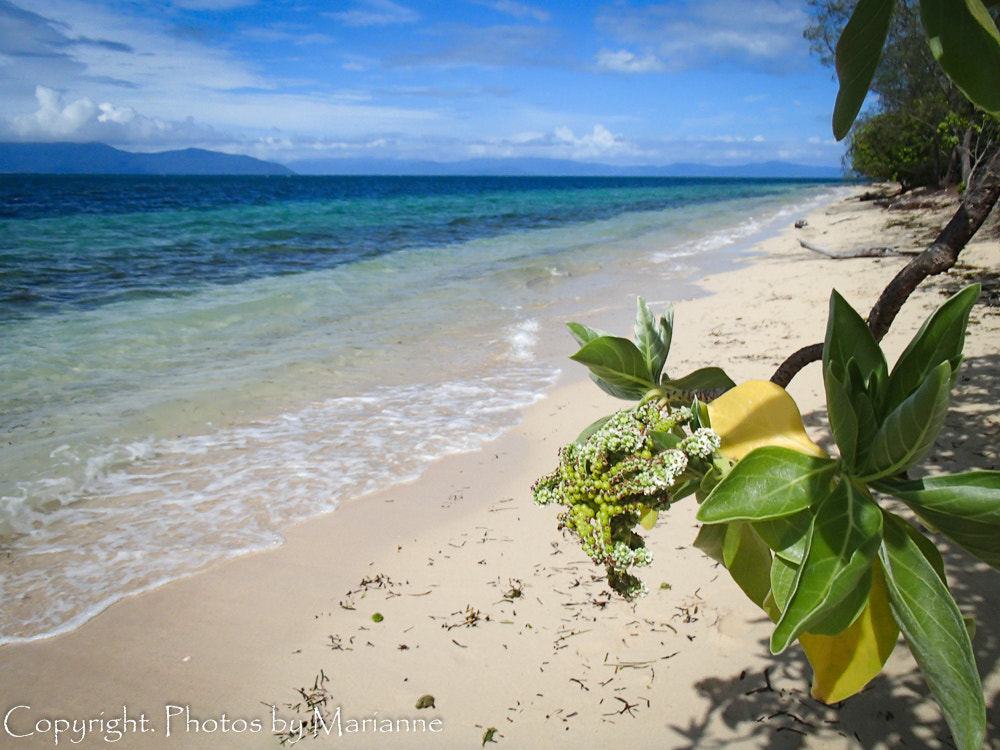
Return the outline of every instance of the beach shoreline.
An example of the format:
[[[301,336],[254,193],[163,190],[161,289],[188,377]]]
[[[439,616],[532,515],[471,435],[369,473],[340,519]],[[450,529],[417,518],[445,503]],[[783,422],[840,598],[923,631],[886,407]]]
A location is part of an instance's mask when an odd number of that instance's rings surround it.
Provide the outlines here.
[[[349,178],[289,182],[297,201],[271,184],[217,183],[186,191],[184,211],[145,210],[145,196],[163,198],[151,184],[135,183],[136,194],[100,190],[80,196],[85,210],[75,218],[59,216],[58,201],[38,194],[38,209],[56,214],[41,224],[30,217],[4,223],[13,235],[16,275],[28,301],[6,299],[0,370],[5,373],[0,408],[8,435],[0,477],[0,546],[7,562],[0,577],[6,604],[0,612],[0,645],[69,632],[116,600],[246,553],[271,548],[290,524],[334,510],[338,503],[419,476],[429,463],[451,453],[476,449],[516,422],[523,408],[546,391],[569,350],[563,320],[603,313],[610,325],[631,317],[635,296],[655,289],[662,299],[683,299],[692,293],[688,279],[736,254],[790,212],[797,213],[841,188],[821,183],[755,180],[552,179],[545,182],[484,178],[417,182],[367,179],[365,191]],[[212,266],[221,258],[245,258],[247,281],[216,275]],[[72,273],[37,274],[48,265],[89,269],[85,282]],[[128,292],[139,276],[145,291],[128,300],[106,303]],[[267,207],[243,206],[244,190],[252,188]],[[297,271],[275,274],[274,252]],[[137,227],[157,241],[128,244]],[[66,301],[38,309],[37,298]],[[203,207],[202,188],[215,198]],[[162,272],[146,277],[149,262]]]
[[[947,731],[905,648],[896,649],[887,670],[865,693],[833,708],[808,698],[809,670],[797,648],[777,658],[767,652],[768,623],[721,569],[691,546],[695,530],[693,502],[677,504],[646,537],[655,563],[640,572],[652,593],[632,604],[609,595],[599,570],[556,528],[555,509],[533,507],[529,485],[555,465],[557,449],[598,417],[625,406],[592,386],[583,368],[567,361],[546,398],[524,409],[523,421],[480,450],[439,459],[417,480],[341,503],[335,512],[287,528],[284,543],[122,600],[71,633],[38,641],[0,646],[0,707],[5,747],[39,749],[59,742],[92,748],[119,741],[129,748],[277,748],[282,737],[303,747],[479,747],[492,741],[514,748],[580,747],[614,742],[633,747],[866,747],[898,745],[948,747]],[[799,239],[840,251],[875,245],[921,250],[932,218],[909,226],[872,202],[860,202],[861,187],[764,240],[727,270],[694,280],[705,293],[676,303],[676,330],[668,371],[679,373],[719,364],[737,381],[769,377],[787,354],[822,339],[831,287],[864,313],[907,257],[831,260],[801,247]],[[966,366],[944,434],[936,451],[941,466],[1000,469],[997,459],[1000,318],[995,309],[977,306],[969,329]],[[905,307],[884,344],[892,361],[954,279],[933,279]],[[972,582],[957,587],[960,603],[974,609],[981,624],[997,616],[1000,588],[994,577],[947,550]],[[816,441],[825,446],[820,368],[812,364],[789,386]],[[1000,645],[983,627],[975,645],[990,707],[1000,689]],[[623,300],[575,321],[630,336],[632,319]],[[995,268],[1000,260],[1000,242],[977,238],[962,256],[964,269]],[[568,356],[573,342],[564,331],[545,330],[538,337],[545,348],[562,336]],[[988,741],[1000,748],[1000,714],[990,709]],[[667,303],[652,289],[644,295],[654,308]]]

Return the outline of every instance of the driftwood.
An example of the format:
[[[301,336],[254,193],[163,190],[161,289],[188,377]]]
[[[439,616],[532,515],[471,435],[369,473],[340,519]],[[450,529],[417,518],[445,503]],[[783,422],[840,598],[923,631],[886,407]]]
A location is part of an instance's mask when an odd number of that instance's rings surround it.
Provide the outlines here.
[[[833,259],[841,259],[864,258],[897,256],[905,253],[901,252],[888,247],[870,247],[848,252],[835,252],[824,247],[813,244],[799,238],[799,244],[804,248]]]
[[[1000,152],[999,150],[973,179],[955,214],[935,240],[932,245],[911,260],[890,282],[883,291],[870,312],[867,321],[877,341],[884,337],[903,304],[920,283],[930,276],[945,272],[955,265],[962,250],[984,222],[1000,198]],[[785,388],[797,373],[808,364],[822,359],[823,343],[818,343],[800,349],[785,360],[772,376],[771,381]]]

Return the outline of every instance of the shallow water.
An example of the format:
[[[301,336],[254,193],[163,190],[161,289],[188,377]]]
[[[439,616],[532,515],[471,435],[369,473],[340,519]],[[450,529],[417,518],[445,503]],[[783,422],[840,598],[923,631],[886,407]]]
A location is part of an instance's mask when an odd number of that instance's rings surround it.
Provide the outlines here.
[[[76,627],[115,600],[237,554],[279,543],[283,526],[335,509],[341,500],[414,478],[435,460],[454,452],[474,450],[517,422],[521,408],[541,398],[557,375],[565,353],[540,350],[539,334],[594,302],[633,293],[668,298],[701,266],[791,220],[809,205],[830,199],[836,186],[763,181],[537,178],[181,178],[0,176],[0,418],[5,443],[0,458],[0,642],[37,638]]]

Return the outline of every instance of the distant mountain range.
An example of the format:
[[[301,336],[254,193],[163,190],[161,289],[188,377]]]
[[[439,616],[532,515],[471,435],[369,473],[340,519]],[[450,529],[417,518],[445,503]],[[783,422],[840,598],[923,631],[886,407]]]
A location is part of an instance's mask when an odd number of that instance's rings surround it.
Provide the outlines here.
[[[717,166],[689,163],[678,163],[662,166],[623,167],[604,164],[548,159],[485,159],[445,162],[411,160],[333,159],[297,160],[285,165],[240,155],[234,155],[194,148],[153,153],[132,153],[97,143],[0,143],[0,173],[183,175],[406,175],[535,176],[615,176],[843,179],[843,170],[838,167],[811,166],[780,162],[769,162],[732,166]]]
[[[294,171],[282,165],[240,155],[233,155],[193,148],[153,153],[132,153],[97,143],[0,143],[0,173],[92,174],[183,175],[292,175]]]
[[[663,177],[713,177],[843,179],[845,174],[840,167],[811,166],[776,161],[733,166],[718,166],[690,163],[678,163],[662,166],[623,166],[562,160],[535,158],[485,159],[445,162],[410,160],[346,159],[317,159],[292,161],[287,164],[299,174],[353,175],[358,174],[385,175],[465,175],[536,176],[640,176]]]

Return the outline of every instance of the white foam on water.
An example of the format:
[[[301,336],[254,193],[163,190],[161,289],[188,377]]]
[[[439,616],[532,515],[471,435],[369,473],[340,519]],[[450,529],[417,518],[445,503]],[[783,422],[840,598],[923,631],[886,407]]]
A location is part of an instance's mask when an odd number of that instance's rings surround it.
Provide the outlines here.
[[[111,445],[87,459],[84,483],[67,491],[56,509],[34,509],[4,497],[5,517],[18,534],[6,540],[16,560],[0,576],[5,605],[0,626],[0,643],[33,639],[72,629],[122,597],[190,573],[219,560],[280,543],[280,529],[296,521],[332,511],[343,500],[417,478],[432,462],[456,453],[477,450],[517,422],[523,408],[537,401],[558,374],[550,368],[525,364],[504,374],[430,384],[377,388],[363,394],[328,399],[266,419],[231,425],[203,434]],[[513,359],[525,360],[531,345],[519,336],[533,327],[526,321],[512,334]],[[58,448],[61,457],[73,460],[71,447]]]
[[[651,261],[657,264],[673,263],[680,258],[696,256],[747,243],[773,232],[786,225],[791,218],[801,215],[830,202],[847,193],[844,189],[837,188],[818,193],[805,200],[794,203],[779,203],[769,208],[760,209],[756,215],[748,216],[732,224],[700,234],[692,239],[669,245],[665,249],[651,253]]]
[[[530,362],[534,360],[540,325],[538,320],[531,318],[509,326],[506,330],[506,338],[510,346],[510,358],[516,362]]]

